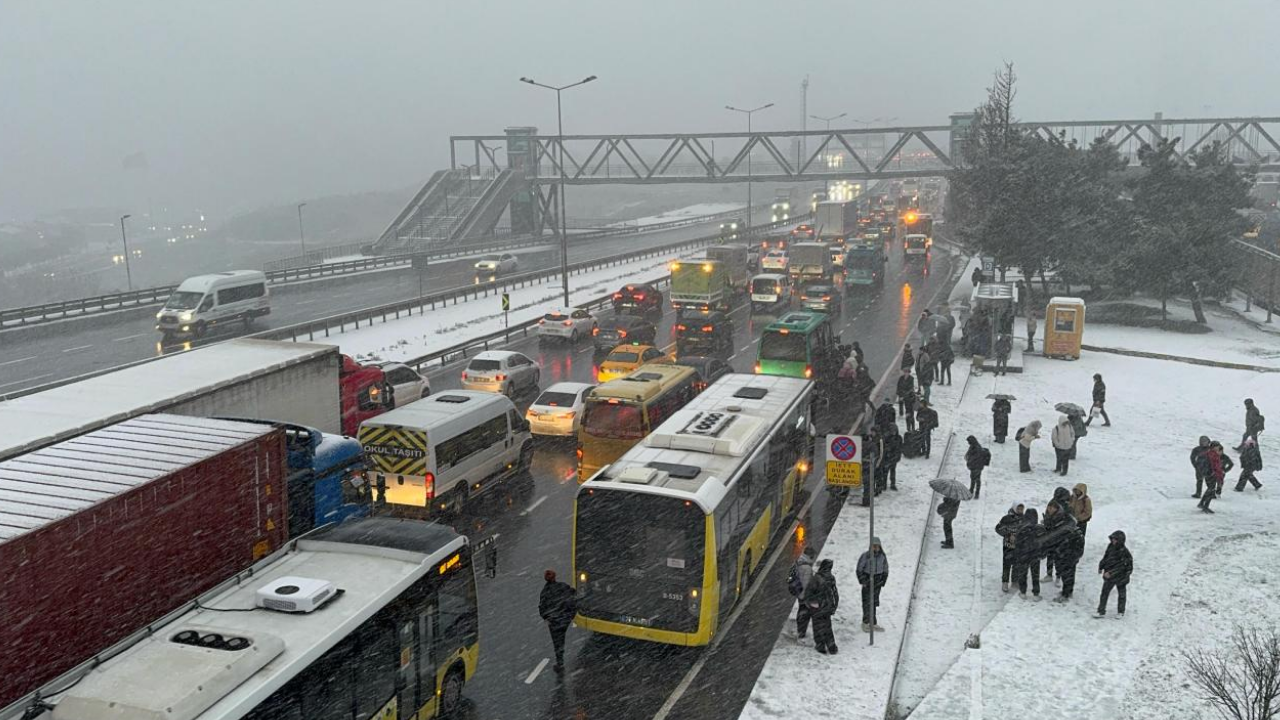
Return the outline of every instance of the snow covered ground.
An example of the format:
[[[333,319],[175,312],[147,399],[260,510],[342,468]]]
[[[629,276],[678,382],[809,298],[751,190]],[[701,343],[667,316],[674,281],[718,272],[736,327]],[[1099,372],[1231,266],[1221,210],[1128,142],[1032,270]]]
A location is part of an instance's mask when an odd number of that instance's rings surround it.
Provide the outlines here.
[[[1266,313],[1255,308],[1248,316],[1243,313],[1244,303],[1238,300],[1223,306],[1206,304],[1205,311],[1210,321],[1211,332],[1200,335],[1186,335],[1157,329],[1098,323],[1090,323],[1087,309],[1084,343],[1097,346],[1175,355],[1280,369],[1280,323],[1260,324]],[[1190,321],[1194,319],[1190,303],[1172,300],[1169,304],[1169,319]],[[1154,308],[1159,308],[1158,300],[1134,302]]]
[[[332,336],[328,341],[337,343],[343,351],[362,361],[403,361],[501,330],[505,326],[498,293],[454,305],[440,307],[421,316],[404,317]],[[570,276],[571,300],[577,305],[599,297],[627,282],[640,282],[663,277],[670,273],[666,265],[674,255],[667,257],[655,257],[603,268]],[[540,284],[510,291],[511,309],[508,322],[513,325],[537,318],[563,304],[558,275]],[[688,251],[685,256],[700,255],[702,249]]]
[[[1232,492],[1239,469],[1229,474],[1225,496],[1214,503],[1214,516],[1197,511],[1188,451],[1202,433],[1235,446],[1243,428],[1242,398],[1255,397],[1264,413],[1280,413],[1280,375],[1086,351],[1076,363],[1028,356],[1023,375],[973,377],[960,398],[960,373],[954,390],[934,387],[943,428],[955,433],[950,455],[935,453],[933,462],[905,459],[899,469],[901,493],[889,495],[877,509],[877,528],[892,566],[881,609],[886,632],[871,649],[857,632],[858,592],[852,566],[867,543],[865,510],[845,507],[821,555],[833,558],[844,601],[835,623],[841,653],[833,658],[815,653],[810,640],[796,642],[793,625],[783,632],[741,717],[884,718],[916,549],[923,546],[920,574],[890,716],[926,720],[1017,717],[1179,720],[1214,716],[1184,674],[1180,650],[1224,646],[1235,623],[1273,625],[1280,616],[1280,593],[1272,581],[1280,560],[1280,482],[1269,468],[1280,450],[1280,439],[1262,434],[1262,491]],[[1059,589],[1047,582],[1039,602],[1000,590],[1001,547],[992,528],[1011,504],[1022,502],[1042,510],[1056,487],[1087,483],[1095,508],[1072,602],[1062,605],[1049,601]],[[1033,473],[1017,473],[1017,445],[992,443],[989,392],[1014,394],[1011,431],[1035,418],[1051,426],[1057,401],[1089,405],[1092,374],[1106,378],[1112,428],[1092,424],[1066,479],[1055,475],[1047,435],[1032,448]],[[1189,335],[1092,324],[1085,330],[1088,344],[1128,343],[1131,348],[1192,357],[1219,358],[1218,346],[1251,355],[1253,365],[1280,351],[1279,336],[1218,311],[1210,313],[1211,334]],[[962,458],[967,434],[975,434],[994,453],[979,500],[964,503],[955,522],[956,549],[940,549],[941,519],[930,510],[927,476],[967,478]],[[1102,581],[1095,571],[1110,531],[1124,529],[1136,562],[1126,618],[1106,617],[1093,617]],[[971,633],[980,636],[981,649],[964,649]]]
[[[646,226],[679,220],[712,215],[744,209],[745,205],[738,203],[702,203],[654,215],[617,223],[617,225],[630,225]]]

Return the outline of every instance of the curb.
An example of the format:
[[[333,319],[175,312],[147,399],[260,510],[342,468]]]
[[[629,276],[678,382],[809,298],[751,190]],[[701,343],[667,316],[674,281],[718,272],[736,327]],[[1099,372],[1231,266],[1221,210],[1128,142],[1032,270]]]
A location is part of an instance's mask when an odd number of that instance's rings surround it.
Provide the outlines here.
[[[1211,360],[1143,351],[1113,348],[1083,344],[1080,346],[1084,350],[1150,359],[1179,362],[1190,364],[1228,369],[1268,373],[1280,373],[1280,367],[1270,367]]]

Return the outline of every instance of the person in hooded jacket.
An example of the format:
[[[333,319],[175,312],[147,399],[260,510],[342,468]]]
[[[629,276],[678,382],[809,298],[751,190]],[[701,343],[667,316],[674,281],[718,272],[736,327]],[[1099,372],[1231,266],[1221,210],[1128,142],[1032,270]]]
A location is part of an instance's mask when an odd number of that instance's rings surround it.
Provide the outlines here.
[[[1069,508],[1072,515],[1075,519],[1082,539],[1087,535],[1087,527],[1092,515],[1092,500],[1088,493],[1088,489],[1086,483],[1078,483],[1074,486],[1069,503]]]
[[[1242,450],[1245,439],[1252,437],[1256,443],[1258,434],[1264,430],[1265,426],[1265,420],[1262,414],[1252,398],[1246,398],[1244,404],[1246,409],[1245,424],[1245,428],[1240,445],[1235,449]]]
[[[1070,493],[1064,486],[1055,489],[1053,498],[1046,508],[1043,518],[1044,533],[1040,541],[1041,556],[1045,559],[1046,571],[1044,580],[1053,580],[1055,570],[1057,545],[1064,539],[1066,533],[1075,529],[1076,523],[1069,509]]]
[[[933,409],[927,401],[922,400],[916,414],[916,418],[919,430],[923,435],[923,457],[927,459],[931,457],[931,443],[932,431],[939,427],[939,420],[937,412]]]
[[[955,498],[945,497],[935,511],[943,518],[944,539],[940,546],[944,549],[954,549],[953,527],[952,523],[957,516],[960,505],[960,501]]]
[[[1013,575],[1019,589],[1019,595],[1025,599],[1029,576],[1034,597],[1040,598],[1040,541],[1045,529],[1040,525],[1037,511],[1033,508],[1026,508],[1022,520],[1022,524],[1016,531],[1014,538],[1014,560]]]
[[[915,390],[911,390],[901,399],[904,410],[903,415],[907,432],[915,431],[917,427],[917,422],[916,415],[918,408],[919,397]]]
[[[952,372],[951,368],[955,360],[955,354],[954,350],[949,342],[943,342],[940,346],[938,355],[937,356],[939,361],[938,384],[951,386],[952,382]]]
[[[885,469],[884,475],[888,481],[888,486],[891,491],[897,491],[896,482],[896,467],[902,458],[903,438],[898,432],[895,424],[884,436],[884,452],[883,465]]]
[[[1094,382],[1092,390],[1092,399],[1093,403],[1089,417],[1085,424],[1091,423],[1096,413],[1103,418],[1103,427],[1107,427],[1111,426],[1110,421],[1105,409],[1106,395],[1106,387],[1101,374],[1094,374],[1093,378]]]
[[[896,413],[890,398],[885,397],[875,413],[875,427],[882,432],[887,432],[890,426],[896,427]]]
[[[869,406],[877,382],[871,376],[869,369],[859,362],[856,372],[853,386],[855,402],[855,407],[859,413]],[[873,414],[875,408],[871,406]]]
[[[1105,616],[1110,593],[1113,588],[1117,590],[1118,597],[1117,606],[1118,615],[1124,617],[1127,598],[1127,588],[1133,569],[1133,558],[1126,546],[1126,534],[1122,531],[1118,530],[1109,535],[1109,544],[1099,564],[1099,572],[1104,578],[1097,613],[1098,617]]]
[[[1024,521],[1025,504],[1019,503],[1010,507],[1006,515],[1002,517],[995,527],[995,531],[1002,539],[1002,589],[1005,593],[1010,591],[1011,573],[1016,563],[1015,558],[1015,538]]]
[[[1073,595],[1077,565],[1083,554],[1085,544],[1083,534],[1078,523],[1075,527],[1067,530],[1064,537],[1057,545],[1054,551],[1054,558],[1055,564],[1061,584],[1060,594],[1055,598],[1055,602],[1064,603],[1070,600]]]
[[[822,559],[818,569],[808,584],[803,595],[804,601],[808,606],[813,625],[815,646],[819,653],[828,654],[836,654],[838,650],[832,627],[832,618],[839,604],[839,593],[832,570],[834,562],[830,559]]]
[[[576,594],[574,589],[566,583],[557,581],[555,572],[549,569],[544,572],[544,586],[540,594],[539,609],[540,616],[547,624],[552,638],[555,657],[554,670],[562,671],[564,667],[564,655],[565,635],[576,614]]]
[[[991,410],[993,417],[993,434],[995,442],[1003,444],[1008,434],[1008,421],[1011,410],[1011,404],[1008,399],[1000,398],[993,401]]]
[[[996,361],[994,375],[1007,375],[1007,365],[1012,349],[1012,338],[1007,334],[998,334],[994,347]]]
[[[1198,506],[1204,513],[1213,514],[1214,512],[1210,507],[1212,500],[1220,495],[1223,489],[1226,474],[1230,472],[1234,465],[1230,457],[1226,455],[1220,442],[1212,441],[1205,455],[1207,469],[1204,493]]]
[[[1208,475],[1209,469],[1207,455],[1211,442],[1210,437],[1201,435],[1197,444],[1190,452],[1190,461],[1194,469],[1196,481],[1196,489],[1193,498],[1200,498],[1202,494],[1204,481]]]
[[[914,368],[915,358],[910,344],[905,344],[900,362],[900,371],[909,372]]]
[[[795,562],[789,575],[789,591],[798,599],[796,619],[797,638],[805,638],[811,619],[811,614],[809,606],[804,600],[806,590],[814,575],[813,563],[817,553],[813,546],[807,546]],[[790,581],[793,576],[795,580],[794,586]]]
[[[922,402],[927,402],[930,400],[931,390],[935,377],[934,373],[936,365],[927,349],[921,349],[917,362],[916,369],[917,381]]]
[[[989,450],[981,446],[976,437],[971,435],[966,438],[968,445],[964,458],[966,466],[970,474],[970,491],[976,501],[980,496],[983,470],[990,464],[991,454]]]
[[[1019,466],[1020,472],[1031,472],[1030,457],[1030,451],[1032,442],[1041,437],[1040,432],[1042,425],[1039,420],[1034,420],[1018,430],[1015,436],[1015,440],[1019,443]]]
[[[1255,489],[1261,489],[1262,485],[1256,478],[1255,473],[1262,469],[1262,461],[1259,447],[1255,439],[1251,437],[1245,439],[1240,456],[1241,471],[1238,482],[1234,489],[1238,492],[1243,492],[1247,483],[1251,483]]]
[[[1064,476],[1068,473],[1070,451],[1075,442],[1075,433],[1067,415],[1063,414],[1059,418],[1058,422],[1051,431],[1051,442],[1055,452],[1056,458],[1055,472]]]
[[[896,383],[896,391],[898,412],[902,414],[906,414],[905,403],[906,396],[913,394],[915,389],[915,382],[912,375],[909,371],[903,370]]]
[[[871,550],[864,552],[859,558],[856,568],[856,576],[861,587],[862,613],[862,631],[867,632],[884,630],[879,624],[874,624],[874,608],[878,608],[881,589],[886,584],[889,572],[888,561],[878,537],[873,537]]]

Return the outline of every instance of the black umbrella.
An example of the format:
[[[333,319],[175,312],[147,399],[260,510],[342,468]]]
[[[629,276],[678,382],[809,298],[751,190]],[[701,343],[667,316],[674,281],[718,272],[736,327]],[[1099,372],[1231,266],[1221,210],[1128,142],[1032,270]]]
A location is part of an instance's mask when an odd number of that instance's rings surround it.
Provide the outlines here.
[[[1069,415],[1082,416],[1086,415],[1086,410],[1077,404],[1071,403],[1063,402],[1055,405],[1054,409],[1059,412]]]
[[[969,500],[973,498],[972,494],[967,487],[954,479],[946,478],[937,478],[929,481],[929,486],[934,490],[945,497],[958,500]]]
[[[1016,397],[1009,394],[995,393],[987,395],[987,399],[1000,400],[1015,401]]]

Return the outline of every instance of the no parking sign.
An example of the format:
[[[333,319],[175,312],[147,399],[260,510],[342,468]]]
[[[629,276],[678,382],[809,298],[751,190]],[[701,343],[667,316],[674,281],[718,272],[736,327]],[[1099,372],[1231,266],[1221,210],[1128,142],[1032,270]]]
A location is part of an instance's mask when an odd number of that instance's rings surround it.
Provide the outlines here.
[[[828,485],[851,487],[860,487],[862,478],[861,448],[862,440],[861,436],[832,434],[826,436],[826,478]]]

